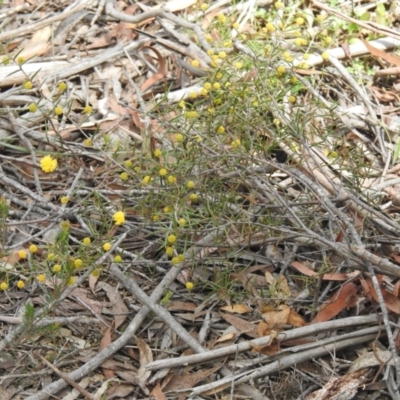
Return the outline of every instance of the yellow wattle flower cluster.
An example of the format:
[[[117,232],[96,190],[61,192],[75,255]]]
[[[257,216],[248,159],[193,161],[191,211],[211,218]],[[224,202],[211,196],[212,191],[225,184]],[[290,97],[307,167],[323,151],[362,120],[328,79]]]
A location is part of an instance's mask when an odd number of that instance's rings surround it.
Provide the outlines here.
[[[43,172],[47,173],[51,173],[52,172],[57,168],[58,164],[58,163],[57,159],[53,158],[49,155],[43,157],[40,162],[40,166]]]

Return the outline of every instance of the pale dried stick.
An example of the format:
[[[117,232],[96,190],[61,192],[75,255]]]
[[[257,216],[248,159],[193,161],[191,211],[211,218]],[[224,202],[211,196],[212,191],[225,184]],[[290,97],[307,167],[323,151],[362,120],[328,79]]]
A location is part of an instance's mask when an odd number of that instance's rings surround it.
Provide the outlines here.
[[[190,365],[202,363],[231,355],[237,352],[241,353],[250,350],[254,347],[261,347],[270,344],[272,339],[271,334],[257,339],[247,341],[213,350],[209,350],[205,352],[193,355],[179,357],[156,361],[150,363],[146,365],[146,369],[154,371],[166,368],[170,368],[179,367],[183,365]],[[378,315],[367,315],[369,316],[351,317],[314,324],[303,327],[292,329],[279,334],[276,338],[278,342],[312,336],[323,332],[336,330],[348,327],[358,327],[362,325],[368,325],[379,321]],[[285,351],[292,351],[289,349]]]
[[[141,303],[144,307],[151,310],[158,316],[193,350],[198,353],[203,353],[207,350],[201,346],[198,341],[193,338],[175,319],[165,308],[156,303],[140,289],[139,285],[134,280],[129,278],[120,270],[116,264],[112,264],[109,269],[119,282],[133,294]],[[233,373],[225,366],[221,366],[221,371],[224,376],[232,377]],[[251,387],[246,387],[244,388],[247,393],[252,392],[255,397],[260,397],[260,393]]]
[[[74,381],[69,378],[66,374],[61,371],[56,367],[39,354],[35,355],[40,358],[44,363],[58,375],[67,383],[75,389],[83,396],[87,399],[90,400],[96,400],[91,394]]]
[[[90,0],[78,0],[62,13],[55,16],[43,19],[35,23],[23,26],[19,28],[12,30],[6,30],[0,33],[0,42],[4,42],[12,38],[14,39],[29,32],[36,32],[44,27],[59,21],[63,20],[78,10],[83,9]]]
[[[309,349],[283,357],[264,366],[255,369],[254,372],[244,372],[239,375],[236,384],[242,384],[265,376],[275,372],[283,370],[291,366],[308,360],[312,358],[320,357],[326,354],[369,341],[372,341],[376,339],[376,332],[379,332],[380,327],[373,327],[343,335],[339,339],[336,337],[329,339],[327,344],[326,341],[322,341],[322,345],[314,349]],[[238,377],[225,377],[212,383],[200,386],[193,389],[189,398],[193,398],[207,391],[212,391],[225,386],[231,382],[231,380]]]

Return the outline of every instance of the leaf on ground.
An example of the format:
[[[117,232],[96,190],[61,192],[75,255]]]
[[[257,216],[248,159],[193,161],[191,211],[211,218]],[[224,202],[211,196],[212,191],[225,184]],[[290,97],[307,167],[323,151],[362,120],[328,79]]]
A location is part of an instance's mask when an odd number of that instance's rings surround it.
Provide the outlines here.
[[[383,298],[387,308],[391,311],[397,314],[400,314],[400,299],[393,294],[389,292],[381,285],[380,287]],[[363,290],[366,295],[370,295],[375,302],[379,304],[379,300],[371,279],[367,278],[362,280],[361,281]]]
[[[51,26],[47,26],[33,33],[33,34],[29,42],[25,45],[23,50],[17,55],[26,59],[29,59],[35,56],[39,56],[43,55],[48,52],[50,47],[49,40],[52,36],[53,32]]]
[[[319,400],[342,399],[350,400],[356,395],[359,387],[362,386],[365,381],[367,374],[365,370],[360,370],[346,375],[337,377],[333,377],[324,385],[322,389],[316,391],[309,394],[304,398],[307,400]]]
[[[92,299],[87,296],[88,292],[86,289],[80,288],[76,288],[71,294],[68,298],[75,298],[79,299],[79,301],[85,304],[89,309],[93,310],[96,314],[101,314],[103,306],[102,303],[96,300]]]
[[[122,384],[120,383],[114,383],[107,391],[107,400],[117,399],[121,399],[125,398],[132,393],[135,388],[133,385]]]
[[[270,335],[270,339],[268,343],[262,346],[253,345],[252,342],[249,342],[251,346],[252,350],[252,352],[256,352],[267,355],[273,355],[277,352],[280,351],[280,345],[278,340],[277,339],[279,332],[275,330],[271,330],[265,335]],[[262,322],[265,326],[269,325],[262,321],[260,323],[261,326]]]
[[[336,281],[345,281],[351,278],[353,278],[357,276],[362,272],[358,271],[353,271],[355,272],[348,273],[328,274],[328,273],[323,275],[323,280]],[[293,261],[290,265],[294,268],[299,272],[307,276],[313,277],[317,277],[320,275],[318,272],[314,271],[308,267],[304,264],[296,261]]]
[[[220,343],[228,341],[230,341],[236,337],[239,333],[240,332],[234,333],[236,332],[230,332],[225,334],[224,334],[214,343]]]
[[[155,400],[166,400],[166,396],[164,394],[162,389],[161,388],[160,382],[158,382],[154,387],[150,394],[150,396],[154,397]]]
[[[280,275],[276,277],[271,273],[268,271],[265,272],[265,277],[267,284],[271,287],[273,287],[274,291],[276,291],[279,297],[283,297],[286,298],[291,296],[291,293],[289,285],[288,285],[286,277],[284,275]]]
[[[288,307],[283,309],[264,312],[262,313],[262,317],[263,319],[270,327],[275,328],[284,325],[288,323],[289,316],[290,314],[290,308]]]
[[[360,38],[362,42],[373,56],[381,58],[388,62],[397,66],[398,67],[400,67],[400,57],[394,54],[388,53],[383,50],[377,48],[373,46],[364,39]]]
[[[139,350],[140,358],[140,367],[134,380],[132,381],[136,384],[140,386],[144,393],[148,396],[149,392],[146,386],[147,380],[151,376],[151,371],[146,370],[146,366],[153,361],[153,357],[151,349],[147,343],[139,338],[135,336],[136,344]]]
[[[221,307],[220,306],[220,310],[225,311],[230,313],[234,313],[243,314],[248,313],[253,311],[252,309],[243,304],[231,304],[233,305],[229,305]]]
[[[290,312],[288,320],[288,324],[289,324],[296,327],[301,327],[307,325],[306,321],[295,311],[291,308],[290,307]]]
[[[114,326],[111,326],[104,330],[103,336],[101,340],[99,348],[99,352],[100,352],[112,343],[112,334],[114,330]],[[106,368],[102,368],[103,372],[103,373],[107,379],[111,379],[115,376],[115,372],[111,369]]]
[[[141,91],[144,92],[151,87],[157,83],[165,78],[167,71],[166,66],[166,62],[159,51],[153,47],[147,46],[143,46],[142,50],[146,49],[150,49],[156,54],[158,61],[159,66],[157,72],[143,83],[140,88]]]
[[[224,313],[220,313],[220,316],[226,321],[237,329],[241,334],[245,334],[251,337],[256,338],[258,337],[257,332],[257,326],[253,323],[245,320],[236,316]]]
[[[340,313],[343,309],[353,307],[356,303],[357,299],[356,295],[358,291],[358,289],[356,285],[350,282],[345,284],[336,291],[329,301],[329,303],[321,309],[317,315],[311,322],[312,323],[324,322],[331,319]]]
[[[114,318],[115,324],[115,330],[124,323],[127,318],[129,313],[129,309],[125,304],[118,291],[117,287],[114,287],[104,282],[99,282],[97,286],[98,288],[103,289],[106,293],[111,303],[111,311]]]
[[[184,301],[170,301],[167,306],[167,309],[170,311],[193,311],[195,310],[197,306],[195,303]]]
[[[188,389],[192,389],[199,382],[205,379],[216,371],[221,368],[222,364],[209,369],[196,372],[192,373],[188,373],[179,375],[173,375],[169,380],[167,384],[163,388],[165,392],[169,392]]]

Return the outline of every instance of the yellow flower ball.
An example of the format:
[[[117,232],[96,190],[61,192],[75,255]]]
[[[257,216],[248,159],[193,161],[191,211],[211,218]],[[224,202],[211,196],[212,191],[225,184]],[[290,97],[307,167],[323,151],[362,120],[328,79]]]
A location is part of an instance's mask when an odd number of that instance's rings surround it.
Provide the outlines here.
[[[53,253],[49,253],[47,256],[47,260],[51,261],[55,259],[55,254]]]
[[[174,248],[171,246],[167,246],[165,251],[166,251],[167,256],[171,257],[174,253]]]
[[[296,38],[294,41],[294,42],[297,46],[301,46],[302,41],[301,38]]]
[[[64,92],[67,88],[67,86],[65,82],[60,82],[58,85],[58,87],[59,91]]]
[[[192,60],[191,63],[192,66],[195,67],[199,67],[200,64],[198,60]]]
[[[92,276],[97,277],[100,275],[100,270],[98,269],[94,269],[91,274]]]
[[[125,223],[125,215],[123,211],[117,211],[113,216],[113,220],[114,220],[116,225],[121,225]]]
[[[20,259],[25,259],[27,258],[27,254],[25,250],[19,250],[18,253],[18,257],[19,255]]]
[[[323,60],[329,60],[329,53],[327,52],[323,52],[321,56],[322,56]]]
[[[179,258],[177,257],[173,257],[171,261],[172,265],[176,265],[180,263]]]
[[[131,168],[133,164],[134,163],[130,160],[126,160],[125,162],[124,160],[124,166],[127,168]]]
[[[74,262],[74,268],[77,269],[81,268],[83,264],[83,261],[80,259],[76,259]]]
[[[6,282],[1,282],[0,284],[0,288],[3,292],[4,291],[8,290],[9,286]]]
[[[41,283],[45,282],[46,278],[45,274],[39,274],[36,279],[37,279],[38,282]]]
[[[173,210],[173,208],[168,206],[166,206],[163,208],[163,212],[166,213],[171,213]]]
[[[63,114],[63,110],[62,106],[58,106],[54,108],[54,111],[55,115],[59,116],[59,115]]]
[[[142,179],[142,183],[145,185],[148,185],[149,184],[151,180],[151,176],[146,176]]]
[[[185,226],[187,222],[186,221],[184,218],[180,218],[178,221],[178,223],[181,227]]]
[[[60,264],[55,264],[52,269],[52,270],[54,273],[58,273],[60,272],[62,268]]]
[[[36,104],[35,103],[31,103],[28,108],[30,113],[32,113],[36,112],[38,108]]]
[[[227,56],[226,52],[222,51],[220,52],[219,52],[218,56],[222,59],[226,58]]]
[[[63,204],[67,204],[69,200],[70,199],[66,196],[62,196],[60,200],[61,203]]]
[[[122,261],[122,257],[120,255],[116,255],[114,258],[114,262],[119,263]]]
[[[174,234],[170,234],[167,238],[168,243],[173,244],[175,243],[177,238],[176,237]]]
[[[198,117],[198,113],[195,111],[189,111],[185,113],[185,117],[188,119],[194,119]]]
[[[296,97],[292,95],[288,97],[288,101],[291,103],[295,103],[296,101]]]
[[[76,282],[76,278],[74,277],[70,277],[67,282],[68,285],[71,286]]]
[[[221,84],[219,82],[215,82],[213,85],[213,89],[218,90],[221,88]]]
[[[86,245],[86,246],[91,244],[91,239],[89,237],[85,237],[83,240],[84,245]]]
[[[91,114],[92,112],[93,111],[91,106],[90,105],[86,105],[83,110],[83,113],[86,114]]]
[[[193,189],[195,187],[195,183],[193,181],[189,180],[188,182],[187,180],[186,187],[189,189]]]
[[[161,168],[159,171],[159,175],[162,177],[166,176],[168,172],[165,168]]]
[[[284,5],[281,1],[278,1],[274,3],[274,7],[277,9],[281,9],[285,6]]]
[[[188,281],[185,285],[187,290],[190,291],[194,288],[194,284],[192,282]]]
[[[198,95],[197,94],[197,93],[193,91],[189,93],[189,97],[192,99],[196,99]]]
[[[153,222],[158,222],[160,220],[160,216],[158,215],[153,215],[152,218]]]
[[[156,149],[153,154],[155,154],[153,155],[157,158],[161,157],[162,153],[163,152],[159,149]]]
[[[205,38],[208,43],[211,43],[213,40],[212,36],[210,35],[206,35]],[[210,54],[208,53],[209,51],[208,49],[207,53]],[[211,51],[212,53],[212,50]]]
[[[211,83],[207,82],[205,84],[204,82],[203,88],[207,90],[210,90],[212,87]]]
[[[217,17],[219,22],[221,23],[225,23],[226,21],[226,16],[223,14],[218,14]]]
[[[29,247],[29,251],[32,253],[36,253],[38,250],[37,246],[35,244],[31,244]]]
[[[177,257],[181,263],[182,262],[185,260],[185,256],[182,254],[178,254]]]
[[[304,18],[300,17],[298,17],[298,19],[297,17],[295,21],[296,23],[296,24],[300,26],[303,25],[305,21],[304,22]]]
[[[92,147],[93,143],[91,139],[88,138],[83,141],[84,145],[88,147]]]
[[[26,81],[23,86],[25,86],[23,87],[27,90],[31,90],[33,86],[32,82],[30,81]]]
[[[209,7],[208,4],[204,3],[200,6],[200,8],[203,12]]]
[[[241,69],[243,66],[244,65],[240,62],[235,62],[237,63],[234,63],[235,68],[237,69]]]
[[[225,128],[223,126],[219,126],[217,130],[217,133],[222,134],[225,132]]]
[[[231,148],[233,149],[237,148],[241,146],[241,142],[240,139],[237,139],[231,142]]]
[[[47,173],[51,173],[52,172],[57,168],[58,164],[57,159],[53,158],[49,155],[46,155],[48,156],[43,157],[40,162],[40,166],[43,172]]]
[[[275,32],[276,30],[275,25],[274,27],[273,23],[269,22],[266,24],[266,28],[268,32]]]
[[[18,289],[23,289],[25,286],[25,282],[21,280],[19,280],[16,285]]]
[[[129,177],[127,173],[126,172],[122,172],[120,175],[120,179],[123,181],[125,181],[129,179]]]
[[[108,242],[104,244],[103,243],[103,248],[105,251],[109,251],[111,248],[112,247],[110,243]]]
[[[196,202],[198,199],[198,195],[194,193],[190,194],[189,198],[192,202]]]
[[[177,180],[177,178],[175,176],[171,175],[169,176],[168,176],[167,180],[169,184],[176,184]]]
[[[279,75],[283,75],[286,71],[286,70],[285,66],[281,65],[279,66],[278,66],[276,70],[278,74]]]
[[[25,64],[26,59],[24,58],[26,57],[20,56],[16,59],[17,64],[22,65],[24,62]]]
[[[180,133],[177,133],[175,136],[176,143],[177,142],[182,142],[184,139],[184,135]]]

